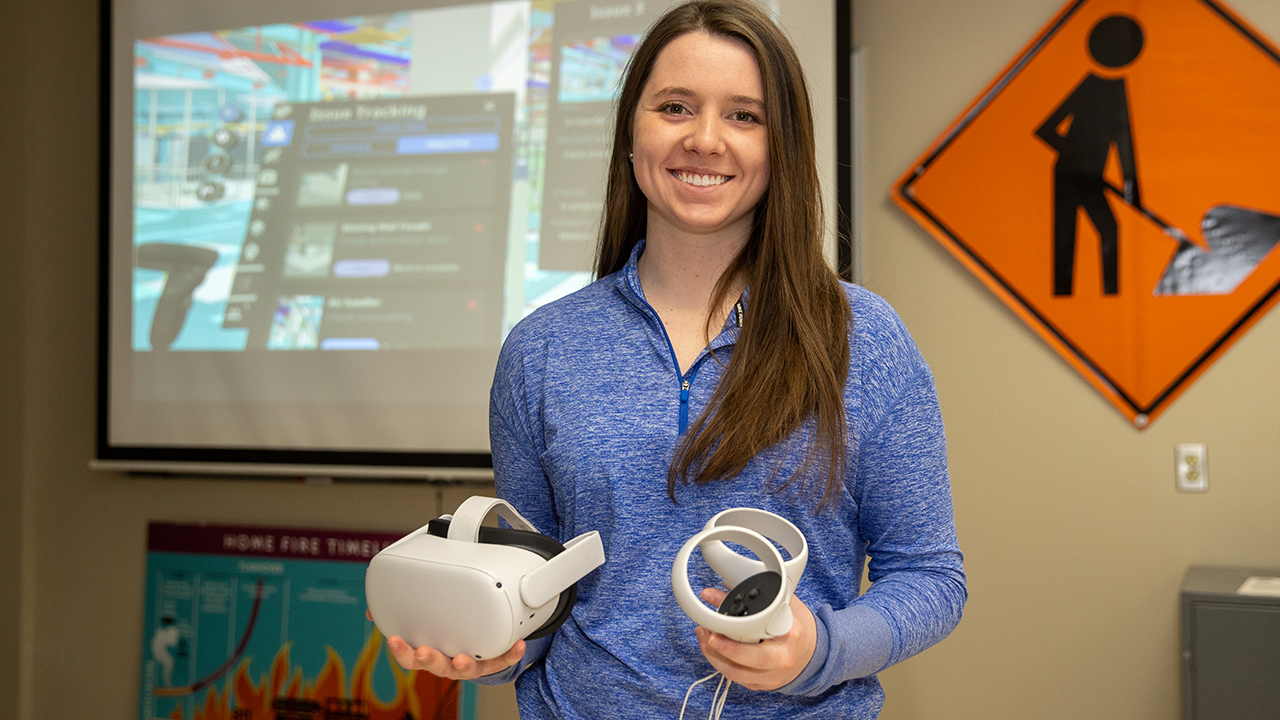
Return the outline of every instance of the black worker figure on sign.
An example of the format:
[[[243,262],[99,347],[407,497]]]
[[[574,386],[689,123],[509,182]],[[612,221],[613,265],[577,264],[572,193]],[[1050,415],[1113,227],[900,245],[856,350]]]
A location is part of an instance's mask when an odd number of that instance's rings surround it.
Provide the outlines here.
[[[1059,154],[1054,167],[1054,296],[1068,296],[1073,294],[1074,260],[1078,209],[1083,208],[1100,236],[1104,295],[1118,294],[1118,227],[1105,195],[1108,189],[1123,196],[1125,203],[1141,208],[1125,81],[1123,77],[1101,77],[1091,72],[1035,132]],[[1137,58],[1143,46],[1143,33],[1137,21],[1119,14],[1106,17],[1096,23],[1088,38],[1089,52],[1096,62],[1109,69],[1119,69],[1127,66]],[[1115,145],[1124,178],[1123,191],[1109,185],[1103,177],[1110,148]]]

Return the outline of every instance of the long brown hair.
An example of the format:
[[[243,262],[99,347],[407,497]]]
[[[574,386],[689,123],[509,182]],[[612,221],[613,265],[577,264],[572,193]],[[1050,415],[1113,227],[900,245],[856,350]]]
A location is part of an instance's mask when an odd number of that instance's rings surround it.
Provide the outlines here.
[[[601,278],[624,267],[637,241],[646,236],[647,200],[640,190],[629,162],[636,107],[655,60],[670,41],[694,31],[744,41],[754,54],[762,76],[771,171],[769,186],[756,208],[750,238],[719,279],[708,307],[721,308],[736,277],[745,279],[750,292],[742,329],[724,376],[707,407],[681,440],[667,477],[672,500],[676,482],[704,482],[736,476],[759,453],[784,441],[810,417],[815,422],[801,467],[791,478],[774,478],[777,491],[801,477],[815,460],[827,464],[820,506],[835,502],[840,491],[845,463],[846,422],[842,397],[849,366],[848,334],[852,324],[844,292],[822,253],[823,212],[816,161],[812,113],[803,72],[791,43],[768,15],[750,0],[694,0],[669,11],[654,24],[633,55],[623,81],[617,107],[603,224],[597,255],[596,275]]]

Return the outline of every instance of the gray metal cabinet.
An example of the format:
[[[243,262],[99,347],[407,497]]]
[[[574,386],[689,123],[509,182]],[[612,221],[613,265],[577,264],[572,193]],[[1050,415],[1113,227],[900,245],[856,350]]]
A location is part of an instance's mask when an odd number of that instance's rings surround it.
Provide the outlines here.
[[[1181,592],[1183,720],[1274,720],[1280,717],[1280,596],[1240,594],[1239,589],[1251,577],[1269,578],[1280,577],[1280,569],[1191,566],[1185,575]]]

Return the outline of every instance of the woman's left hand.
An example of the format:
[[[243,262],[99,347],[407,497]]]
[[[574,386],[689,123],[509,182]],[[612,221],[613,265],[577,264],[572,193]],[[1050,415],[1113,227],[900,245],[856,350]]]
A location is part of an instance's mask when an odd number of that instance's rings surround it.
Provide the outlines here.
[[[775,690],[784,686],[799,676],[812,658],[816,644],[816,624],[812,612],[794,595],[789,599],[794,622],[788,633],[756,643],[742,643],[699,626],[695,630],[702,653],[726,679],[754,690]],[[723,590],[708,588],[701,593],[702,599],[717,607],[728,594]]]

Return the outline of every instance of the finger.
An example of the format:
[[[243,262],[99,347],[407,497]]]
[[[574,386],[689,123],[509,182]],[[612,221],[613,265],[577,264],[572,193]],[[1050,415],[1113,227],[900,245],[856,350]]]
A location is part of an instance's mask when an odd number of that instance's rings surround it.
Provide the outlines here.
[[[727,680],[751,689],[761,689],[770,684],[767,672],[757,668],[745,667],[734,662],[715,650],[708,642],[715,638],[735,642],[699,627],[699,638],[703,651],[704,656],[715,670],[719,671]]]
[[[398,636],[389,636],[386,640],[387,648],[392,656],[402,668],[409,670],[413,669],[414,660],[412,649]]]
[[[523,656],[526,649],[526,642],[522,639],[517,641],[514,646],[494,662],[501,662],[504,668],[516,664]]]
[[[427,646],[423,646],[413,650],[414,656],[414,669],[422,670],[438,676],[447,677],[453,677],[450,671],[451,659],[439,651]]]
[[[517,663],[522,657],[526,648],[525,640],[519,640],[514,646],[501,656],[491,659],[478,662],[475,669],[477,676],[493,674],[505,669]]]
[[[705,635],[699,639],[705,655],[714,655],[722,663],[729,667],[745,672],[754,672],[773,667],[777,661],[777,652],[776,641],[771,639],[760,642],[743,643],[721,634],[708,631],[701,627]]]
[[[720,589],[708,587],[701,592],[701,599],[718,609],[719,606],[727,596],[727,592]]]
[[[449,659],[432,648],[424,646],[415,649],[398,636],[393,636],[387,639],[388,649],[401,667],[407,670],[423,670],[438,676],[446,676],[449,668]]]
[[[470,679],[478,675],[478,664],[476,660],[470,656],[463,654],[458,654],[451,659],[449,676],[455,679]]]
[[[704,650],[704,655],[712,665],[716,669],[728,680],[752,690],[769,690],[776,689],[787,683],[780,679],[778,669],[775,662],[766,662],[764,666],[746,665],[739,663],[712,649]]]
[[[455,656],[450,663],[448,678],[470,680],[485,675],[489,675],[505,669],[515,664],[523,656],[525,649],[525,644],[523,640],[519,640],[514,646],[501,656],[494,658],[478,660],[466,655]]]

